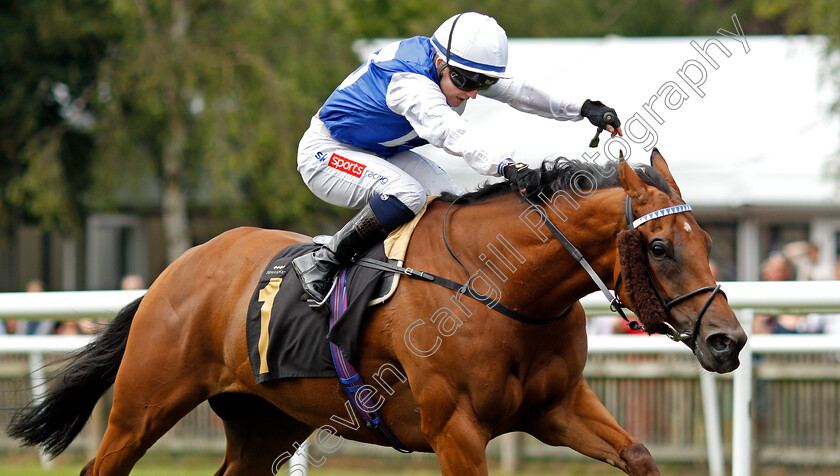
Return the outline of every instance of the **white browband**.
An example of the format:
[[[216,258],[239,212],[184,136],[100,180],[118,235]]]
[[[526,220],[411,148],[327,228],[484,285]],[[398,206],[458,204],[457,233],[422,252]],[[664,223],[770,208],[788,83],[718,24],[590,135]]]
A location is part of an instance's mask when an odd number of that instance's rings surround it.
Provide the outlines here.
[[[632,226],[635,228],[651,220],[673,214],[687,212],[692,210],[689,204],[683,204],[685,205],[672,206],[649,213],[633,221]]]

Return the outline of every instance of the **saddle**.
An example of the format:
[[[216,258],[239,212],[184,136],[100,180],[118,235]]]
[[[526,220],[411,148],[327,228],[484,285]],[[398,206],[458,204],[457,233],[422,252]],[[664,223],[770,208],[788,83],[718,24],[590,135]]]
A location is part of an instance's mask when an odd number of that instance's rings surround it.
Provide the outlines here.
[[[359,334],[366,308],[383,303],[393,295],[398,286],[401,269],[412,233],[425,211],[426,206],[414,219],[391,233],[381,245],[375,246],[359,259],[368,262],[367,266],[352,265],[338,273],[328,309],[310,307],[297,275],[292,270],[291,261],[298,256],[314,251],[328,242],[330,237],[316,237],[313,242],[292,245],[282,250],[271,260],[262,273],[249,305],[246,320],[246,338],[252,370],[257,384],[285,378],[338,377],[356,414],[379,439],[401,452],[410,452],[390,430],[377,410],[359,405],[356,393],[364,384],[355,369],[358,365]],[[371,267],[369,263],[375,263],[386,267]]]
[[[246,318],[246,336],[250,360],[256,381],[262,383],[277,379],[307,377],[333,377],[337,375],[330,352],[330,343],[335,344],[353,366],[358,364],[359,334],[366,309],[386,302],[396,292],[401,273],[356,265],[352,265],[342,272],[346,285],[347,300],[340,319],[330,327],[329,319],[330,309],[309,307],[299,281],[290,264],[295,257],[314,251],[330,238],[316,237],[313,242],[292,245],[280,251],[266,266],[251,299]],[[411,236],[426,207],[414,219],[391,233],[381,245],[375,246],[361,258],[402,266]]]

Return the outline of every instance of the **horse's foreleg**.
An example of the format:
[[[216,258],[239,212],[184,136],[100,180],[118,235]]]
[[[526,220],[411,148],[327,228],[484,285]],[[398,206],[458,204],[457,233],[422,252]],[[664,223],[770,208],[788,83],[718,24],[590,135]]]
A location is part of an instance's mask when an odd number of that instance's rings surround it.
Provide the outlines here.
[[[660,475],[659,471],[648,450],[622,428],[618,424],[587,384],[584,379],[580,380],[557,405],[536,416],[529,432],[545,443],[557,446],[567,446],[580,453],[605,462],[635,476]]]
[[[465,411],[455,411],[446,418],[437,419],[434,411],[430,414],[421,410],[422,416],[422,430],[438,458],[442,476],[448,476],[463,475],[486,476],[488,472],[485,453],[488,440],[484,433],[477,425],[477,417]]]

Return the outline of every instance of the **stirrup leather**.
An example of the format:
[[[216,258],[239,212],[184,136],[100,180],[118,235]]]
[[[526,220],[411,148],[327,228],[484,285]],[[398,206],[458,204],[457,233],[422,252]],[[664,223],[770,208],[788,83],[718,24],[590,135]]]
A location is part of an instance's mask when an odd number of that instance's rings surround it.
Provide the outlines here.
[[[311,254],[299,257],[292,261],[293,267],[299,278],[304,291],[312,298],[306,301],[313,307],[321,307],[326,303],[335,286],[337,272],[353,262],[357,256],[363,254],[372,246],[386,237],[387,233],[368,204],[330,239],[328,243]],[[321,295],[320,289],[324,289],[329,284],[329,289]]]

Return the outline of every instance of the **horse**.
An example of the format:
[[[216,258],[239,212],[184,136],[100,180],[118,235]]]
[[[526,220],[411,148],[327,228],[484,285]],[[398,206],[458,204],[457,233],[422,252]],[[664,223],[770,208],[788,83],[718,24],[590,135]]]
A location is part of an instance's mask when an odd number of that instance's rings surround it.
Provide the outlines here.
[[[641,312],[636,313],[649,332],[667,332],[690,347],[702,368],[721,373],[734,370],[747,337],[708,268],[711,239],[697,224],[659,151],[654,149],[649,165],[630,166],[624,159],[604,165],[561,158],[541,164],[539,186],[530,191],[512,191],[507,183],[488,184],[475,192],[433,200],[416,227],[405,257],[406,266],[467,283],[480,295],[493,294],[490,303],[419,280],[404,279],[388,302],[369,309],[360,333],[359,374],[380,384],[380,394],[370,392],[368,400],[377,400],[384,421],[407,450],[436,453],[442,475],[487,475],[486,446],[492,438],[513,431],[527,432],[548,445],[565,446],[635,476],[660,474],[647,448],[618,425],[581,375],[588,355],[584,311],[578,300],[599,288],[591,276],[610,284],[626,307],[634,310],[632,287],[642,281],[662,297],[664,311],[645,321]],[[147,449],[192,409],[207,399],[224,424],[226,451],[217,475],[272,474],[316,428],[313,442],[327,452],[345,439],[383,445],[369,429],[355,421],[341,386],[336,378],[291,378],[256,384],[246,347],[244,314],[263,268],[280,248],[313,240],[295,232],[244,227],[231,230],[187,251],[160,274],[143,297],[124,308],[100,335],[68,361],[62,376],[43,398],[19,412],[10,426],[10,434],[55,456],[65,449],[83,426],[98,398],[113,384],[113,406],[97,455],[80,471],[82,475],[127,475]],[[637,226],[644,276],[623,279],[617,240],[632,218],[660,216]],[[591,275],[548,230],[559,228],[591,266]],[[522,322],[498,313],[495,302],[533,320]],[[449,248],[457,260],[443,253]]]

